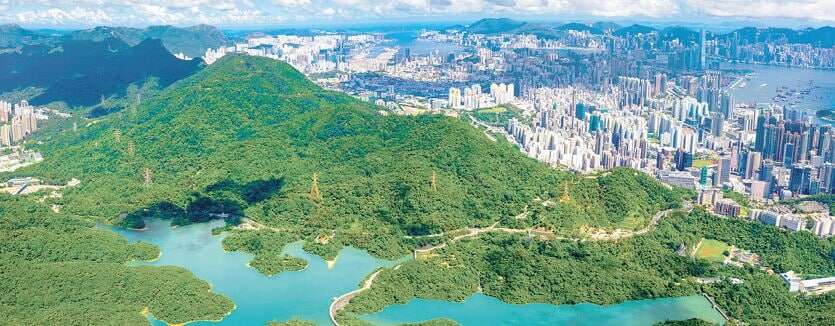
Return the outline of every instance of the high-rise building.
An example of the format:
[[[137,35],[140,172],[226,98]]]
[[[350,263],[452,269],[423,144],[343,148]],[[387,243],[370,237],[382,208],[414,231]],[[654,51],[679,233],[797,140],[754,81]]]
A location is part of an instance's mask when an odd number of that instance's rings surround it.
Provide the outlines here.
[[[586,115],[586,106],[582,103],[577,103],[575,109],[575,117],[580,120],[584,120]]]
[[[718,185],[721,185],[730,181],[731,165],[731,158],[728,156],[722,156],[719,160],[717,167],[716,175],[718,175]]]
[[[503,84],[505,83],[497,84],[493,83],[490,87],[490,94],[494,101],[496,105],[509,103],[513,101],[515,97],[514,92],[514,88],[513,84]]]
[[[762,181],[752,181],[750,189],[750,194],[751,198],[757,201],[761,201],[766,198],[767,192],[768,187],[766,182]]]
[[[804,194],[808,194],[809,190],[811,186],[811,172],[812,170],[810,166],[802,164],[796,164],[792,166],[789,183],[789,189],[793,194],[797,195]]]
[[[449,94],[448,99],[450,108],[456,109],[461,107],[461,91],[460,89],[455,87],[451,87],[449,90]]]
[[[4,125],[0,125],[0,145],[5,146],[11,146],[12,142],[11,133],[11,127],[6,124],[2,124]]]
[[[720,98],[720,111],[725,118],[730,117],[732,112],[733,112],[734,104],[732,95],[728,92],[722,92]]]
[[[723,116],[718,112],[715,112],[711,113],[711,134],[715,137],[720,137],[722,134],[723,127],[724,123]]]
[[[759,171],[761,163],[761,153],[757,152],[748,152],[746,162],[745,179],[750,179]]]
[[[666,82],[667,78],[666,74],[658,73],[655,77],[655,82],[653,95],[657,98],[659,97],[663,97],[666,92]]]
[[[703,186],[707,185],[708,177],[708,169],[706,166],[702,166],[700,169],[700,176],[699,180],[701,185]]]
[[[703,28],[700,33],[699,52],[699,69],[702,70],[706,68],[706,32]]]
[[[756,129],[754,147],[755,151],[762,151],[764,146],[765,140],[765,133],[767,117],[761,113],[760,113],[756,120]]]
[[[784,147],[783,158],[783,165],[787,167],[789,167],[793,164],[794,160],[793,158],[794,156],[794,145],[791,143],[786,143]]]

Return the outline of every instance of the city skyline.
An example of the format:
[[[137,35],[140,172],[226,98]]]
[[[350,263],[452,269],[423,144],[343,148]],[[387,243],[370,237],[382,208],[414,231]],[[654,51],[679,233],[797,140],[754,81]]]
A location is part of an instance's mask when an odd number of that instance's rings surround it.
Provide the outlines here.
[[[365,24],[382,24],[398,22],[430,23],[465,22],[484,17],[507,17],[538,22],[589,21],[642,22],[664,24],[688,23],[692,25],[715,26],[719,27],[749,25],[760,26],[813,27],[832,24],[835,20],[835,3],[824,1],[758,1],[753,4],[746,1],[682,0],[647,1],[643,0],[593,1],[513,0],[396,0],[383,3],[367,0],[225,0],[221,1],[191,0],[178,2],[121,0],[117,1],[86,0],[69,2],[44,0],[38,1],[0,0],[0,22],[16,24],[36,28],[82,28],[102,25],[143,26],[166,24],[181,26],[199,24],[208,24],[228,28],[262,27],[266,26],[285,27],[346,26]]]

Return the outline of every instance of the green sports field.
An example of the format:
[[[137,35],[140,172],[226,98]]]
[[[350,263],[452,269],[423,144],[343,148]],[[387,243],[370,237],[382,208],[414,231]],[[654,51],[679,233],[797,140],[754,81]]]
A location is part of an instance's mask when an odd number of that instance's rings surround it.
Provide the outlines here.
[[[724,252],[730,250],[730,246],[727,244],[721,241],[709,239],[703,239],[696,252],[696,256],[703,259],[714,262],[723,262],[725,259]]]

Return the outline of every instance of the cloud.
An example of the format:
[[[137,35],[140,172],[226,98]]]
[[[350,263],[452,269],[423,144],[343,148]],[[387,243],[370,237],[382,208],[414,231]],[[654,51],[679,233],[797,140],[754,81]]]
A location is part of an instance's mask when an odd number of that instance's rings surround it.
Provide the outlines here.
[[[311,5],[311,0],[272,0],[272,3],[279,6],[286,7],[291,7],[306,6]]]
[[[330,22],[404,19],[426,17],[436,18],[517,16],[557,17],[647,18],[677,21],[735,17],[759,19],[785,18],[826,22],[835,22],[835,0],[175,0],[0,0],[0,23],[10,22],[32,25],[87,25],[106,24],[129,25],[165,24],[188,25],[198,23],[221,25],[246,25],[273,24],[279,22]]]
[[[711,16],[728,17],[769,18],[792,18],[803,19],[805,18],[831,22],[835,21],[835,1],[831,0],[795,0],[779,1],[749,0],[726,0],[722,1],[704,0],[687,0],[686,4],[695,10],[699,10]]]
[[[24,11],[16,13],[17,21],[21,23],[36,23],[44,21],[49,21],[59,25],[81,21],[97,24],[109,23],[113,20],[111,16],[101,9],[88,9],[80,7],[77,7],[67,10],[52,8],[46,10],[36,11]]]

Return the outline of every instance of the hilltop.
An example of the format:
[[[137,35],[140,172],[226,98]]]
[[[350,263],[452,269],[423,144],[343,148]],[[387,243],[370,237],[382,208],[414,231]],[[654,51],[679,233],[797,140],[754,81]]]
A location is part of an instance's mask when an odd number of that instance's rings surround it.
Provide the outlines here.
[[[68,212],[141,228],[142,217],[159,216],[174,218],[176,223],[187,223],[223,215],[233,220],[245,216],[271,228],[286,229],[297,239],[319,240],[318,253],[328,256],[348,244],[388,257],[408,253],[416,244],[405,238],[498,222],[515,227],[540,227],[562,232],[577,232],[582,226],[615,228],[621,226],[640,227],[658,210],[677,204],[676,195],[644,174],[624,169],[598,178],[586,178],[554,169],[524,156],[508,142],[493,143],[462,120],[439,116],[400,117],[378,115],[378,108],[343,94],[324,90],[286,64],[270,59],[233,55],[166,89],[161,95],[142,104],[135,112],[127,112],[40,147],[47,160],[21,173],[59,182],[78,177],[83,183],[59,200]]]

